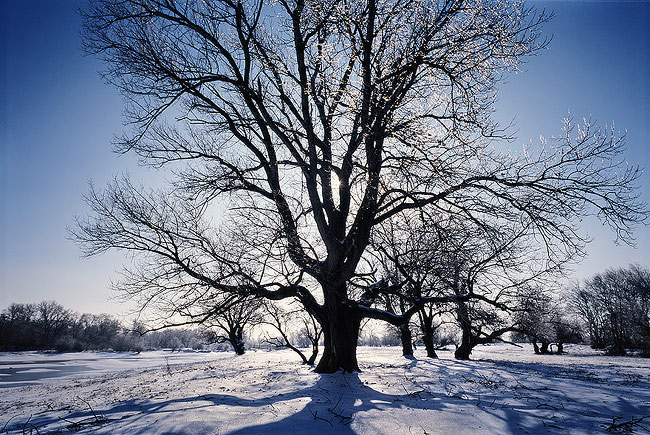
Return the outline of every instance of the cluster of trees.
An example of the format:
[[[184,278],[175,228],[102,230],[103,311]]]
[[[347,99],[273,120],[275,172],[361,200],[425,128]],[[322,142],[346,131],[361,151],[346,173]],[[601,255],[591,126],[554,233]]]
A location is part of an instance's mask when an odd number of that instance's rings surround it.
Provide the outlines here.
[[[468,359],[474,346],[497,340],[532,343],[536,354],[564,353],[564,344],[589,342],[595,349],[605,349],[610,355],[623,355],[632,350],[650,356],[650,269],[636,264],[625,268],[607,270],[561,291],[526,287],[517,288],[512,299],[491,299],[485,296],[477,300],[458,299],[426,303],[403,323],[386,325],[369,319],[360,324],[358,343],[371,346],[401,345],[403,356],[412,355],[416,344],[424,347],[428,357],[437,358],[436,349],[453,345],[457,359]],[[213,313],[198,329],[179,328],[152,330],[137,321],[127,328],[109,315],[77,314],[50,300],[35,304],[12,304],[0,313],[0,350],[55,349],[61,351],[98,350],[135,351],[166,348],[172,349],[216,347],[226,343],[236,354],[243,354],[247,345],[292,349],[304,364],[314,365],[323,342],[323,330],[319,320],[296,303],[271,302],[258,298],[234,298],[229,304],[220,304],[221,310]],[[383,294],[381,302],[390,314],[405,316],[404,295]],[[430,258],[426,268],[417,267],[419,272],[440,285],[462,286],[471,284],[447,283]],[[455,262],[452,275],[456,281],[460,280],[460,266]],[[422,274],[410,284],[423,280]],[[461,287],[458,294],[468,294]]]
[[[650,355],[650,269],[639,265],[631,265],[627,268],[611,269],[587,279],[584,283],[562,289],[556,288],[547,289],[523,287],[517,289],[516,296],[512,301],[496,304],[490,299],[486,305],[459,301],[427,304],[406,323],[381,328],[381,323],[364,321],[360,328],[358,340],[359,344],[371,346],[402,346],[403,355],[412,355],[415,345],[424,347],[428,357],[437,358],[436,349],[452,346],[456,347],[455,358],[467,359],[475,345],[496,341],[531,342],[535,353],[544,354],[562,354],[566,343],[590,343],[595,349],[605,349],[609,355],[624,355],[629,351],[638,352],[642,355]],[[264,333],[263,343],[291,349],[297,353],[304,364],[314,364],[318,353],[322,331],[316,319],[294,304],[284,310],[278,303],[261,302],[251,307],[258,312],[248,316],[257,320],[245,326],[266,325],[272,327]],[[404,310],[400,300],[384,295],[386,309],[392,313]],[[312,350],[310,355],[303,354],[305,348]],[[430,262],[426,272],[433,275]]]
[[[211,342],[205,333],[199,330],[176,329],[154,332],[142,335],[142,326],[135,323],[132,328],[125,327],[116,319],[108,315],[80,314],[70,311],[54,301],[44,301],[34,304],[13,303],[0,313],[0,351],[37,350],[77,351],[90,350],[140,351],[144,350],[168,348],[176,350],[185,348],[202,349]]]
[[[626,138],[613,130],[565,119],[561,136],[521,152],[505,152],[510,130],[499,125],[492,115],[502,77],[548,44],[540,29],[550,16],[515,1],[487,0],[310,0],[252,1],[94,0],[84,14],[84,47],[106,63],[105,78],[125,94],[129,131],[117,142],[118,151],[136,153],[144,165],[171,172],[170,187],[150,191],[126,178],[117,179],[104,190],[91,189],[87,197],[93,216],[80,219],[72,234],[88,257],[113,249],[128,252],[135,261],[115,286],[127,297],[159,314],[157,329],[181,323],[207,324],[262,301],[292,312],[294,306],[322,333],[323,349],[316,372],[358,371],[356,352],[360,328],[368,318],[387,323],[399,331],[405,354],[411,353],[412,323],[418,324],[428,354],[435,356],[434,340],[441,324],[452,319],[460,328],[457,358],[468,358],[473,347],[518,329],[513,315],[521,301],[544,306],[543,289],[585,251],[578,223],[586,216],[596,215],[623,240],[629,240],[635,225],[648,219],[648,211],[635,190],[640,168],[620,164]],[[235,328],[227,338],[235,346],[242,334]],[[271,323],[283,328],[285,316],[280,312]],[[289,346],[282,333],[275,343]]]
[[[592,346],[599,349],[606,349],[611,355],[625,355],[628,349],[641,350],[643,354],[650,356],[650,269],[635,264],[627,268],[611,269],[596,275],[577,286],[573,289],[571,303],[583,322]]]
[[[535,353],[542,354],[548,354],[555,353],[560,354],[564,352],[564,343],[584,343],[586,334],[584,328],[572,307],[559,300],[561,293],[542,294],[532,297],[528,296],[520,301],[521,305],[514,314],[516,329],[513,334],[513,339],[517,341],[528,341],[532,343]]]

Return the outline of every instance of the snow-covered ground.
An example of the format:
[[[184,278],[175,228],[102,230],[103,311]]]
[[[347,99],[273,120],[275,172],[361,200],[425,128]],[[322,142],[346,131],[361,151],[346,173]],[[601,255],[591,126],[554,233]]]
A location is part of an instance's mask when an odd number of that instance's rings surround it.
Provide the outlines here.
[[[226,353],[221,353],[197,351],[180,351],[162,350],[138,353],[134,352],[89,352],[69,353],[17,352],[0,352],[0,389],[21,386],[36,385],[44,382],[61,381],[68,381],[75,378],[94,376],[105,373],[126,370],[132,368],[154,367],[164,365],[204,361],[226,356]]]
[[[151,366],[85,372],[81,377],[44,379],[36,385],[0,389],[0,431],[45,433],[78,430],[96,433],[234,433],[238,434],[299,433],[465,434],[472,433],[605,433],[606,429],[625,431],[629,429],[644,433],[650,431],[650,359],[611,357],[602,356],[585,346],[566,346],[569,354],[561,356],[536,356],[528,346],[522,349],[500,344],[479,347],[473,354],[474,361],[455,361],[451,352],[440,351],[440,359],[430,360],[417,350],[414,360],[403,358],[398,348],[359,348],[359,357],[362,373],[317,375],[308,367],[300,365],[292,351],[250,352],[240,358],[233,354],[215,353],[199,362]]]

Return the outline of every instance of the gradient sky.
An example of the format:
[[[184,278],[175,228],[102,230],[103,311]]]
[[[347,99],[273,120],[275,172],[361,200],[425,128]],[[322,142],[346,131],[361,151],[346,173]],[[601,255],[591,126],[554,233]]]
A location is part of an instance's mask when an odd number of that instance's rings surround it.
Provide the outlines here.
[[[122,130],[122,101],[116,91],[102,82],[97,73],[103,67],[96,59],[85,57],[80,52],[80,19],[75,11],[86,3],[80,0],[0,0],[0,310],[12,302],[37,302],[44,299],[54,299],[71,309],[82,312],[122,314],[127,308],[110,297],[108,284],[124,260],[117,252],[91,259],[80,259],[76,245],[67,239],[66,227],[73,225],[73,216],[88,213],[82,198],[90,178],[101,187],[114,175],[127,171],[144,180],[154,174],[137,167],[133,156],[118,156],[111,152],[110,139]],[[650,202],[650,2],[577,2],[533,2],[528,4],[555,11],[556,18],[545,27],[545,33],[553,38],[550,48],[527,63],[524,74],[513,75],[502,89],[497,107],[499,120],[516,119],[518,130],[515,146],[559,134],[562,119],[569,111],[578,119],[589,117],[601,124],[615,122],[616,127],[628,131],[628,160],[647,168],[640,182],[644,201]],[[624,266],[632,262],[650,265],[650,227],[641,227],[636,231],[637,249],[615,245],[611,234],[596,221],[587,219],[584,227],[595,240],[588,249],[589,255],[569,278],[583,278],[609,267]]]

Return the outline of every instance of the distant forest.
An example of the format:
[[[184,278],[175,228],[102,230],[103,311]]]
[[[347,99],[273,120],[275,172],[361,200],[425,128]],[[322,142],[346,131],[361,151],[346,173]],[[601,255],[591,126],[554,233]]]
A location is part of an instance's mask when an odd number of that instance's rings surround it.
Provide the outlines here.
[[[226,349],[231,347],[241,355],[245,347],[271,347],[288,348],[298,352],[305,363],[313,364],[322,341],[322,331],[315,319],[298,310],[291,311],[266,303],[254,301],[217,314],[198,328],[173,328],[147,332],[143,324],[134,322],[128,327],[110,315],[78,314],[52,300],[33,304],[13,303],[0,313],[0,351],[46,350],[69,351],[95,350],[134,351],[161,349]],[[586,343],[611,355],[625,355],[630,352],[650,357],[650,268],[630,264],[627,268],[611,269],[595,275],[581,283],[576,283],[553,296],[541,291],[535,298],[522,299],[512,311],[511,326],[503,330],[511,333],[510,340],[532,343],[536,353],[562,353],[564,343]],[[421,325],[411,321],[406,335],[403,329],[390,326],[381,330],[362,325],[357,344],[374,346],[422,344],[430,355]],[[453,312],[436,313],[437,325],[429,346],[437,349],[450,345],[461,346],[464,332]],[[469,318],[471,327],[480,329],[490,318],[475,316]],[[298,349],[312,347],[312,356],[303,355]],[[252,328],[265,325],[257,334],[251,334]],[[494,334],[490,341],[502,338]],[[481,342],[475,339],[474,346]]]
[[[118,320],[108,314],[79,314],[67,309],[54,301],[43,301],[35,304],[14,303],[0,313],[0,350],[7,351],[39,350],[76,351],[92,350],[97,351],[111,350],[116,351],[138,351],[168,348],[176,350],[184,348],[203,349],[209,344],[210,339],[205,330],[187,329],[171,329],[141,334],[143,327],[135,322],[131,327],[126,327]]]

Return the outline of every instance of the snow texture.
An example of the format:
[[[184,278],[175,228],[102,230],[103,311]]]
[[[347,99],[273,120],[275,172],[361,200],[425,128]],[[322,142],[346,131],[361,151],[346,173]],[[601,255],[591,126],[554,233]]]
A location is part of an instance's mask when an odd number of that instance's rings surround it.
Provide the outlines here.
[[[111,361],[110,354],[96,354],[95,369],[67,377],[45,378],[34,385],[2,388],[0,402],[0,431],[45,433],[75,431],[99,433],[197,433],[261,434],[340,433],[385,434],[558,433],[587,434],[610,431],[650,431],[650,359],[603,356],[585,346],[567,346],[567,355],[535,355],[528,344],[521,348],[500,344],[481,346],[474,351],[472,361],[456,361],[451,351],[440,351],[440,359],[427,359],[419,349],[413,359],[402,358],[399,348],[359,348],[360,372],[318,375],[308,366],[301,365],[292,351],[258,351],[239,356],[223,353],[185,355],[199,362],[183,362],[144,353],[138,357],[146,362],[127,369]],[[24,360],[25,354],[13,355],[0,355],[0,365]],[[33,354],[34,364],[40,356]]]

